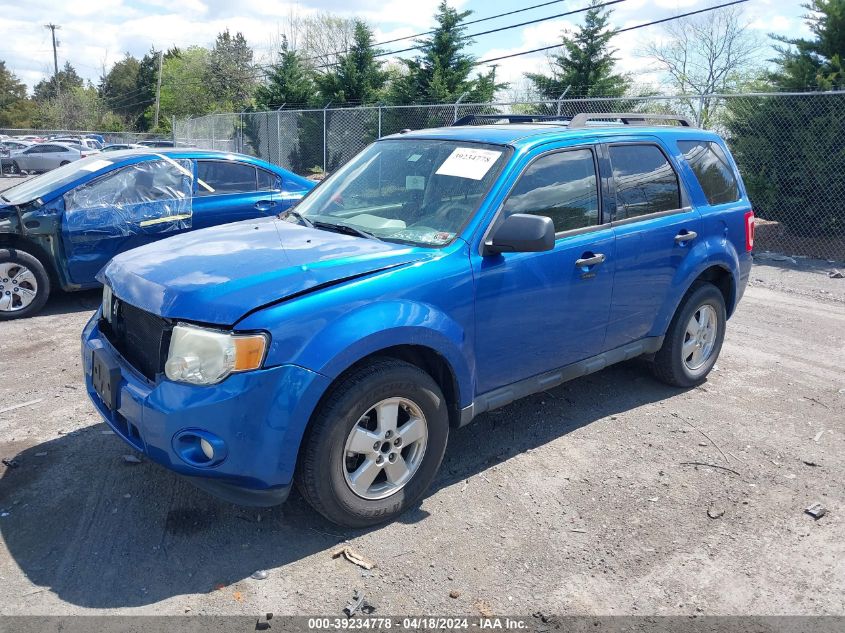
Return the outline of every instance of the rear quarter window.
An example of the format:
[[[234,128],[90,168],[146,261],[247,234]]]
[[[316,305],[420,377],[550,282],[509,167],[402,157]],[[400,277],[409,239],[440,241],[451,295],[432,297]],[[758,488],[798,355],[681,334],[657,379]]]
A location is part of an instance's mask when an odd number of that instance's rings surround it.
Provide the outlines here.
[[[717,143],[709,141],[678,141],[678,146],[695,175],[710,205],[715,205],[734,202],[740,199],[740,193],[738,183],[731,165],[722,149]]]

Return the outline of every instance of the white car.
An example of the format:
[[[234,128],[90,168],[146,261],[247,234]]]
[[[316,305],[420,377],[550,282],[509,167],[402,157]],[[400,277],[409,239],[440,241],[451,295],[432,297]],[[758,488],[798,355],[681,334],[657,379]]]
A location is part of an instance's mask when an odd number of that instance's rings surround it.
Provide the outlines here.
[[[44,172],[94,154],[99,151],[68,143],[46,142],[33,145],[22,150],[13,151],[10,155],[12,171],[27,171]]]

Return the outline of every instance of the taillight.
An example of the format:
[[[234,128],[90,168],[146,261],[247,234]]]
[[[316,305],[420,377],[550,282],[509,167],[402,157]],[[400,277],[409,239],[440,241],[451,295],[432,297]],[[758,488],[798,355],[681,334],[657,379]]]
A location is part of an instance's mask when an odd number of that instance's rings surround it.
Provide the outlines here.
[[[753,210],[752,210],[745,213],[744,220],[745,218],[745,231],[746,251],[751,252],[754,246],[755,218]]]

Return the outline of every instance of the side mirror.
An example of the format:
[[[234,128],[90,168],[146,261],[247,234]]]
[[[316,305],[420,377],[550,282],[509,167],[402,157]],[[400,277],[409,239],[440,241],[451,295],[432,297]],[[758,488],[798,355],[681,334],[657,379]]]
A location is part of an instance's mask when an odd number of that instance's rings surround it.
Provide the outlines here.
[[[507,217],[494,231],[490,239],[484,244],[484,256],[507,252],[540,252],[552,250],[555,242],[555,233],[553,221],[549,217],[527,214],[514,214]]]

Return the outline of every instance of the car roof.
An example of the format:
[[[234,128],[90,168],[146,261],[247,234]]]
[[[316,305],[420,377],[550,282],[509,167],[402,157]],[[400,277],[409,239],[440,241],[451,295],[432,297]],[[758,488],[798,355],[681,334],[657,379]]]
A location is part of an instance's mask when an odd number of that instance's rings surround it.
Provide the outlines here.
[[[165,156],[171,158],[198,159],[237,160],[256,164],[267,165],[267,162],[249,155],[233,152],[184,147],[168,147],[160,148],[143,146],[122,150],[117,150],[110,153],[110,160],[117,161],[127,158]]]
[[[556,121],[540,122],[454,126],[416,130],[392,135],[384,138],[389,139],[405,138],[451,140],[462,142],[478,142],[512,146],[516,148],[521,148],[558,140],[573,140],[618,137],[644,136],[702,138],[714,138],[719,137],[715,133],[697,128],[677,125],[656,126],[615,124],[611,123],[597,123],[575,129],[569,129],[566,122]]]

